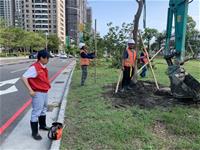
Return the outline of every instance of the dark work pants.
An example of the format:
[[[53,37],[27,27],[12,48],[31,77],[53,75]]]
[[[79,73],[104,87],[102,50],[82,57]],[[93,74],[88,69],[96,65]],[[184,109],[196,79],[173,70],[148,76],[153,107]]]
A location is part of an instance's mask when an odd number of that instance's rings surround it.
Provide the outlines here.
[[[134,73],[134,69],[132,66],[132,71],[130,76],[130,72],[131,68],[130,70],[131,67],[124,67],[123,75],[122,84],[122,88],[125,88],[129,86],[131,82],[131,77],[132,79]]]
[[[142,78],[146,76],[147,68],[147,66],[146,66],[142,69],[142,73],[141,71],[140,75]],[[144,63],[143,63],[142,66],[146,64]]]
[[[81,84],[82,85],[84,85],[86,78],[87,80],[87,73],[88,75],[87,71],[87,67],[89,66],[85,65],[82,65],[81,67],[82,71]]]

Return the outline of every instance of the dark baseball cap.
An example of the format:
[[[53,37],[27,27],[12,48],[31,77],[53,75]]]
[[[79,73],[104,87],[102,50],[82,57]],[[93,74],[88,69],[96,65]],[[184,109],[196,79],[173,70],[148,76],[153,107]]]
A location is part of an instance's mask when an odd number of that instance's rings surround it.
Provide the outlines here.
[[[39,52],[38,50],[37,58],[39,61],[41,57],[44,58],[45,58],[49,59],[50,55],[48,51],[46,50],[40,50]]]

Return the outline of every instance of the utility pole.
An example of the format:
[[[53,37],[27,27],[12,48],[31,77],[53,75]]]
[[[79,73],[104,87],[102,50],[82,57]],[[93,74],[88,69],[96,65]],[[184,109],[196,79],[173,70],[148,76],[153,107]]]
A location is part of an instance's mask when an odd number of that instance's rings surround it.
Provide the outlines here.
[[[47,51],[48,43],[47,39],[48,33],[47,32],[45,33],[46,37],[46,49]]]
[[[96,72],[97,58],[97,42],[96,38],[97,26],[97,20],[95,18],[95,62],[94,60],[95,64],[95,82],[96,84],[96,79],[97,73]]]

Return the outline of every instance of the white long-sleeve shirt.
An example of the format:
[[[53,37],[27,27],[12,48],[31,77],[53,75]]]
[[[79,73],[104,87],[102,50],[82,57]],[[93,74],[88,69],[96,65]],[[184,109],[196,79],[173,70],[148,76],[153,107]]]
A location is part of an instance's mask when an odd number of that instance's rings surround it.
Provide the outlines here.
[[[24,78],[36,78],[37,76],[37,72],[35,68],[35,66],[30,66],[32,67],[29,67],[25,73],[23,75]],[[46,65],[44,65],[40,63],[43,68],[46,68]]]

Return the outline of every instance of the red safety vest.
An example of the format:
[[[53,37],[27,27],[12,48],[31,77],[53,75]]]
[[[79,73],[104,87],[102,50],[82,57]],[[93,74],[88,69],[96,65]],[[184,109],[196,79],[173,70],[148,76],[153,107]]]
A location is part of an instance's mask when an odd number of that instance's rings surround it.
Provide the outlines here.
[[[90,60],[87,58],[80,58],[80,65],[87,65],[87,67],[90,63]],[[87,50],[82,50],[81,49],[80,54],[83,53],[87,54]]]
[[[128,54],[128,58],[126,60],[125,58],[124,65],[124,66],[129,67],[134,66],[135,65],[136,57],[136,51],[135,50],[133,51],[129,49],[127,49]]]
[[[37,74],[36,78],[29,78],[28,81],[30,85],[33,90],[33,91],[40,92],[46,92],[44,93],[48,92],[48,91],[51,87],[50,82],[48,78],[48,72],[47,68],[43,68],[39,62],[34,63],[32,66],[34,66],[36,70]]]

